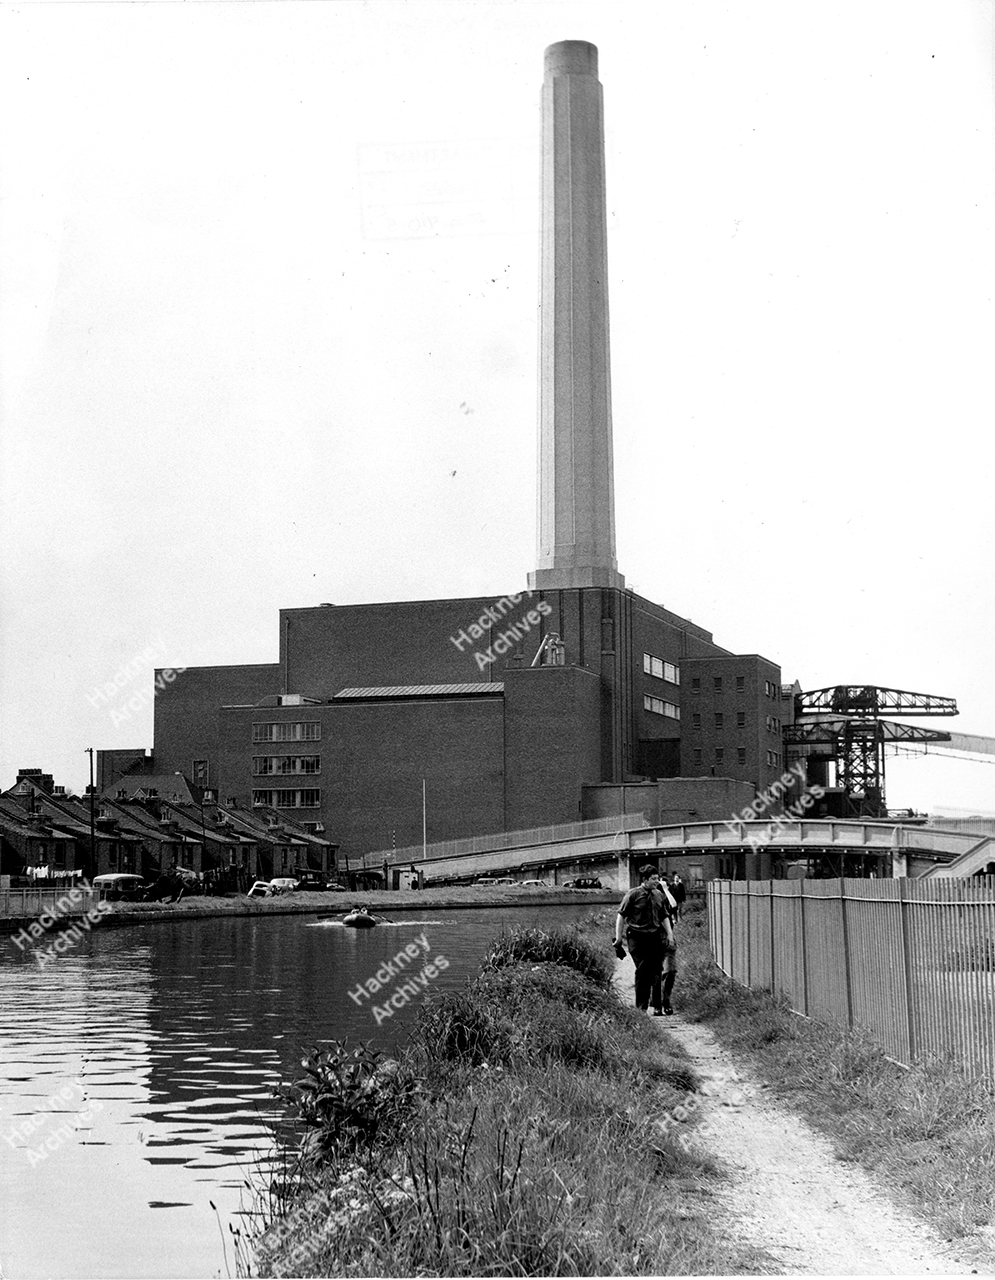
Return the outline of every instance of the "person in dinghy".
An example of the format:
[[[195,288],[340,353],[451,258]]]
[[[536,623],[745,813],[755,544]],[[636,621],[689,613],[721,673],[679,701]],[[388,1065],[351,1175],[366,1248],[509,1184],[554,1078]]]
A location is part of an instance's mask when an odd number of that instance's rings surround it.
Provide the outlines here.
[[[378,922],[378,918],[371,914],[366,906],[360,905],[353,907],[343,920],[343,924],[348,927],[359,928],[373,928]]]

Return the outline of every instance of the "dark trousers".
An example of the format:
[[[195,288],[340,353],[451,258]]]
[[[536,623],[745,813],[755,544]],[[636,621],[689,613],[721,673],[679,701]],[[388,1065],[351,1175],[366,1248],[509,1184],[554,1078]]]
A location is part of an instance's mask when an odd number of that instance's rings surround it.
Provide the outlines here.
[[[642,934],[630,932],[627,939],[630,953],[635,966],[635,1004],[639,1009],[646,1010],[651,1003],[655,1010],[662,1008],[661,975],[664,953],[662,935],[658,932]]]

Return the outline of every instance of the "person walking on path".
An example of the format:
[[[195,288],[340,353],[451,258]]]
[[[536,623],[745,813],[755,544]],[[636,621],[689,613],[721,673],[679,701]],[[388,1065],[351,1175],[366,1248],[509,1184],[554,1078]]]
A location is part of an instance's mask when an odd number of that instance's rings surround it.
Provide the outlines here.
[[[668,890],[676,905],[676,915],[678,920],[683,917],[683,911],[686,898],[686,889],[679,874],[667,872],[664,876],[664,888]]]
[[[676,962],[672,920],[677,909],[674,899],[662,885],[657,867],[647,863],[640,870],[641,884],[626,893],[620,905],[616,921],[614,950],[620,959],[626,955],[623,943],[627,943],[635,966],[635,1006],[645,1012],[652,1002],[655,1017],[671,1012],[670,995],[676,975]],[[666,967],[667,979],[662,977]]]

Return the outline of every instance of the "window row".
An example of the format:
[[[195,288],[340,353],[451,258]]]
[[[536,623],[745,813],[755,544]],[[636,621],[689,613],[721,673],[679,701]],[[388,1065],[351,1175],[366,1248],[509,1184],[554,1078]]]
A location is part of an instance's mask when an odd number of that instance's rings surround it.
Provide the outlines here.
[[[270,723],[257,723],[252,725],[252,742],[261,742],[320,741],[320,722],[272,722]]]
[[[253,757],[253,774],[257,776],[298,774],[320,774],[320,756],[314,756],[263,756]]]
[[[765,684],[765,696],[780,699],[780,690],[778,685],[774,682],[767,680]],[[712,688],[715,693],[723,693],[724,685],[724,676],[712,676]],[[737,691],[744,691],[746,687],[746,675],[735,675],[735,687]],[[698,694],[701,690],[701,677],[691,677],[691,691]],[[644,670],[646,656],[644,654]]]
[[[722,730],[725,726],[725,713],[717,712],[714,715],[714,728]],[[736,728],[746,728],[746,711],[736,711]],[[692,713],[692,728],[699,729],[702,727],[702,718],[701,713]]]
[[[666,716],[680,720],[680,711],[679,707],[672,703],[653,697],[646,695],[643,700],[644,709],[652,713]]]
[[[747,750],[744,746],[736,748],[737,754],[737,764],[747,764]],[[720,747],[715,749],[714,754],[714,760],[716,764],[721,764],[725,762],[725,749]],[[694,748],[692,754],[693,764],[703,764],[703,753],[701,748]]]
[[[643,669],[645,673],[678,685],[680,684],[680,669],[676,665],[644,652],[643,657]]]
[[[319,789],[282,789],[280,790],[253,790],[253,805],[277,808],[313,808],[320,807],[321,801],[321,794]]]
[[[719,693],[723,692],[724,686],[724,677],[715,675],[712,679],[712,688],[715,693]],[[735,678],[735,687],[737,691],[741,691],[745,690],[746,684],[745,676],[738,674]],[[692,692],[697,693],[701,691],[701,677],[692,677],[691,682],[691,688]]]
[[[767,762],[770,767],[780,767],[782,763],[782,755],[780,752],[768,750],[767,755]]]

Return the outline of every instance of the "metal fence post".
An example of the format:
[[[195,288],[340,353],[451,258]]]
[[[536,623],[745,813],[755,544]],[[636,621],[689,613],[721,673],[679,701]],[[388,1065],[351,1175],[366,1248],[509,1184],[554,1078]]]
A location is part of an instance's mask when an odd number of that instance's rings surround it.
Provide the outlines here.
[[[905,878],[898,878],[901,936],[903,957],[904,984],[906,1008],[908,1055],[910,1064],[914,1061],[916,1050],[913,1020],[913,983],[911,959],[911,947],[907,915],[908,910],[907,886],[908,882]]]
[[[805,924],[805,879],[798,882],[800,888],[799,903],[801,942],[803,1014],[808,1016],[807,967],[807,944]]]
[[[770,931],[770,946],[769,965],[771,988],[772,995],[777,996],[777,990],[775,976],[775,945],[774,922],[774,882],[772,878],[769,882],[769,909]]]
[[[853,1011],[850,954],[844,877],[840,876],[840,901],[845,984],[847,1021],[848,1028],[853,1028]]]
[[[751,929],[751,898],[750,887],[752,882],[748,880],[745,882],[746,912],[745,929],[746,949],[746,984],[747,988],[751,987],[752,968],[751,963],[752,942]]]

